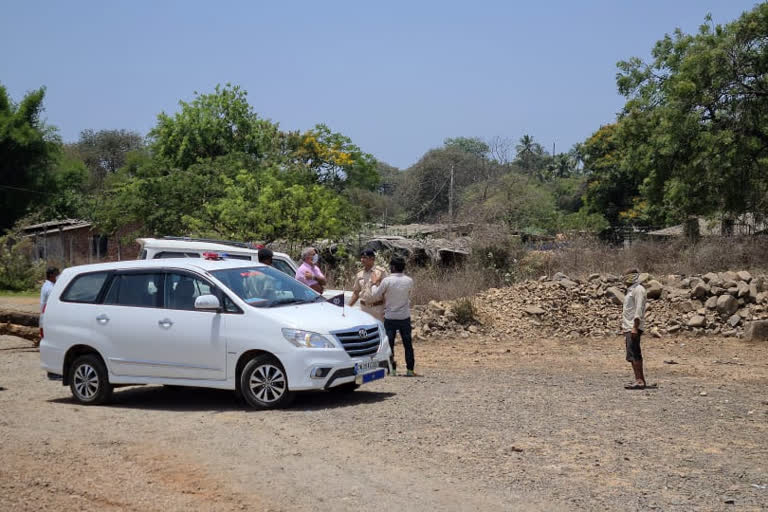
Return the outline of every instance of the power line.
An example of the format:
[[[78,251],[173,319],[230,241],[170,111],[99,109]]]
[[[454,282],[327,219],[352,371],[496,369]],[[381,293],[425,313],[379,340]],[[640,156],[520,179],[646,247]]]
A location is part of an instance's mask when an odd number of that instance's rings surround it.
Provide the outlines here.
[[[52,193],[48,192],[37,191],[35,190],[18,187],[15,187],[7,185],[0,185],[0,188],[19,191],[28,192],[43,195],[53,195]]]

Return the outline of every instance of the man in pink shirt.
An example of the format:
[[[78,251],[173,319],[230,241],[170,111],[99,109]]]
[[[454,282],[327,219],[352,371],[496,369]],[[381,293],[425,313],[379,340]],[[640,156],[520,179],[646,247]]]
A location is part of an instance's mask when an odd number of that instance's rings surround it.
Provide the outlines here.
[[[323,274],[317,265],[319,257],[315,248],[311,247],[307,247],[301,251],[301,258],[302,262],[296,272],[295,279],[308,286],[319,293],[323,293],[326,280]]]

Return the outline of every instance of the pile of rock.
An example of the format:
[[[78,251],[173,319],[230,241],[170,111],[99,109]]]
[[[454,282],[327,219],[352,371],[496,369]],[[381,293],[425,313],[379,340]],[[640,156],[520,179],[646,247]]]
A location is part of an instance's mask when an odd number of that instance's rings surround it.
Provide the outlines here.
[[[418,305],[413,307],[411,316],[413,325],[413,333],[414,339],[424,338],[441,335],[449,335],[453,337],[467,338],[472,334],[478,333],[482,328],[478,319],[472,322],[460,323],[456,310],[459,306],[459,301],[431,301],[426,306]],[[474,304],[478,303],[476,299],[471,299]]]
[[[618,275],[594,274],[585,279],[574,278],[558,273],[551,277],[543,277],[536,281],[526,281],[507,288],[487,290],[473,298],[478,313],[479,325],[461,325],[456,321],[455,302],[432,302],[426,306],[414,308],[414,332],[417,337],[446,335],[465,337],[481,329],[496,337],[561,336],[565,338],[613,335],[620,331],[619,319],[626,289]],[[646,316],[646,332],[655,336],[685,332],[716,334],[724,336],[742,336],[746,324],[753,320],[768,319],[768,279],[743,271],[715,273],[693,276],[669,275],[655,278],[648,274],[641,274],[639,280],[646,288],[649,301]]]

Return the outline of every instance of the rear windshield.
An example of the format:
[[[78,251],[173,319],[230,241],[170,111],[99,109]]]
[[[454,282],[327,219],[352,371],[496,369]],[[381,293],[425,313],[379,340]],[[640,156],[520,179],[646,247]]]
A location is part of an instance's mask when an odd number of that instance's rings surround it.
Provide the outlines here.
[[[61,301],[74,302],[92,303],[96,302],[102,287],[108,275],[108,272],[96,272],[94,273],[84,274],[77,277],[72,281],[64,292],[61,297]]]
[[[214,271],[212,274],[240,298],[253,307],[272,307],[321,301],[325,299],[313,290],[278,270],[271,267],[244,267],[239,268]]]

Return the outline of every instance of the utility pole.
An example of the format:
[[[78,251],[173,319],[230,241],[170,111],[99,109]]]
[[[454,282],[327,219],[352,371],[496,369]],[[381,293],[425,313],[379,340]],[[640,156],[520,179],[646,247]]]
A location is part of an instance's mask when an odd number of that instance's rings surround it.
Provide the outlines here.
[[[450,177],[449,200],[449,218],[451,225],[453,222],[453,204],[454,182],[454,166],[453,162],[450,166]]]

